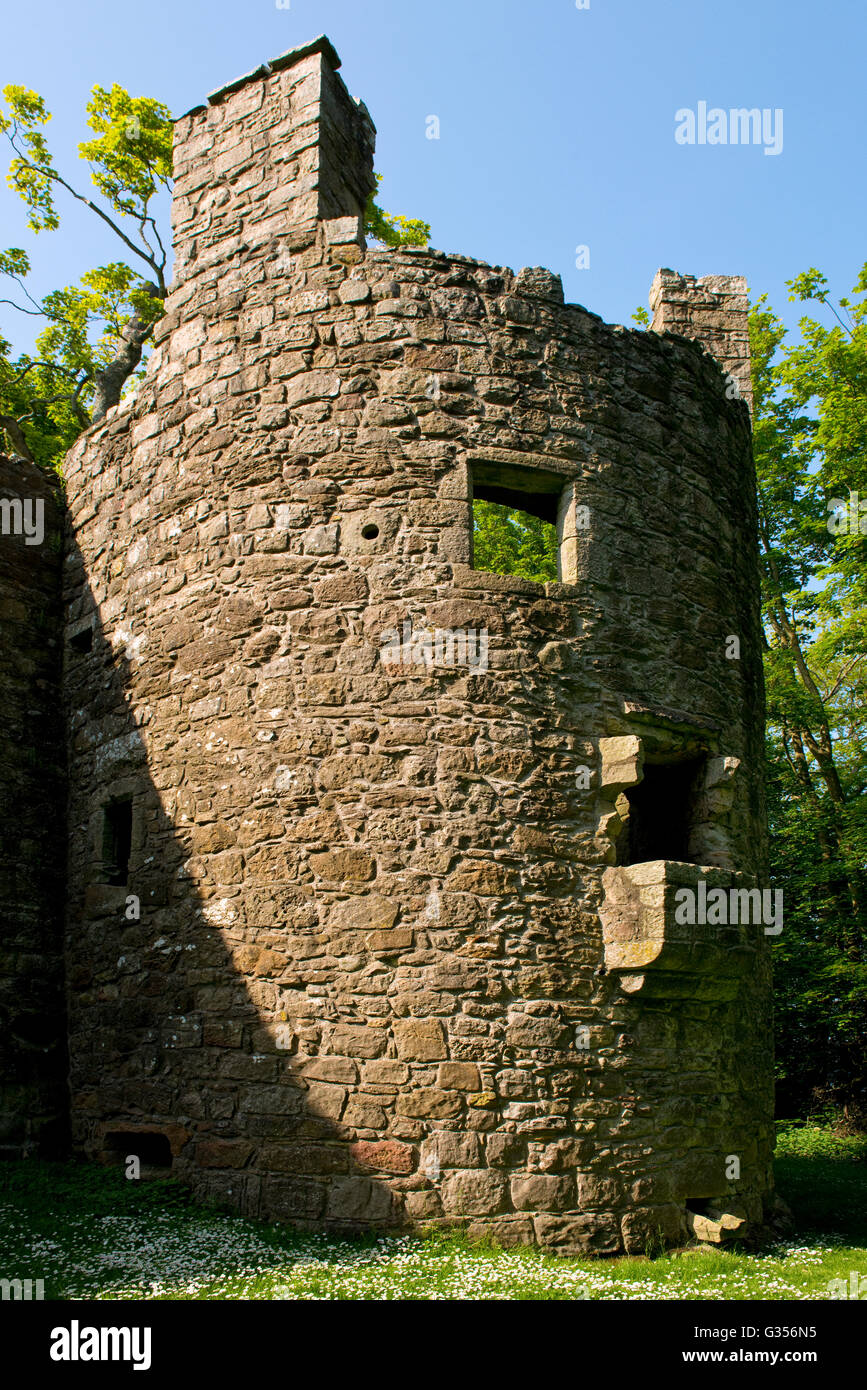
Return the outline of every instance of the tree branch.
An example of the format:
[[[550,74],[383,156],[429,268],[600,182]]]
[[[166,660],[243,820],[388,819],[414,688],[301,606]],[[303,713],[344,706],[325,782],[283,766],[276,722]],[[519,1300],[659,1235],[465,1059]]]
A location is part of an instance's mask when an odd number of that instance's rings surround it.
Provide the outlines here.
[[[144,322],[136,311],[121,332],[118,348],[112,361],[94,375],[95,388],[92,410],[93,424],[103,419],[107,411],[118,403],[125,382],[139,364],[144,344],[154,328],[153,321]],[[159,288],[151,283],[144,286],[151,298],[162,298]]]
[[[41,166],[33,162],[15,143],[14,137],[9,135],[10,142],[26,168],[61,185],[77,200],[83,203],[105,222],[134,254],[144,261],[158,277],[163,288],[161,268],[153,256],[148,254],[135,244],[115,221],[91,199],[80,193],[55,170],[50,167]]]

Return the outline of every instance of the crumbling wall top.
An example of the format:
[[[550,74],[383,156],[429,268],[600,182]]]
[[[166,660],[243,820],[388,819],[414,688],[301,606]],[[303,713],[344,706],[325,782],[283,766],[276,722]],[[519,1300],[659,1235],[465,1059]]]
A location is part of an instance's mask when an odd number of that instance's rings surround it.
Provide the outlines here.
[[[323,34],[308,43],[291,49],[264,63],[208,94],[206,102],[198,104],[185,113],[184,116],[194,115],[220,103],[227,97],[250,83],[264,79],[272,74],[291,67],[310,55],[321,53],[335,72],[341,65],[341,59],[328,38]]]
[[[744,399],[752,410],[748,313],[749,307],[747,282],[743,276],[708,275],[698,278],[664,268],[657,271],[651,288],[649,302],[653,315],[651,330],[659,333],[670,332],[698,341],[714,356],[730,379],[730,395]]]

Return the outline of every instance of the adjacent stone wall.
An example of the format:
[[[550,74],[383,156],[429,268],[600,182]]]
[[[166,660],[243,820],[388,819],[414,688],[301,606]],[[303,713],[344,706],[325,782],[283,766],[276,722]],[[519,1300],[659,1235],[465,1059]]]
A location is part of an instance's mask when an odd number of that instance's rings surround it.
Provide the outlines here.
[[[748,289],[745,277],[710,275],[699,278],[662,269],[657,272],[650,293],[650,306],[653,312],[652,329],[658,332],[668,332],[696,339],[714,356],[728,374],[727,389],[730,396],[736,393],[752,408],[748,314]]]
[[[681,940],[665,910],[671,867],[624,864],[625,798],[652,766],[696,766],[689,833],[692,878],[751,884],[764,874],[761,783],[762,686],[749,417],[743,401],[728,399],[721,367],[694,342],[614,327],[564,300],[558,277],[433,252],[365,252],[354,189],[368,186],[370,146],[350,182],[322,158],[317,206],[257,198],[300,130],[318,125],[295,78],[328,55],[320,50],[273,74],[257,75],[177,125],[179,271],[138,396],[81,439],[66,463],[74,545],[67,566],[68,635],[94,634],[67,678],[71,770],[69,951],[73,1116],[76,1144],[104,1159],[139,1136],[163,1136],[166,1160],[201,1193],[251,1212],[334,1228],[448,1221],[561,1251],[613,1252],[681,1238],[706,1202],[757,1222],[770,1187],[771,1087],[767,945],[761,924],[719,938],[706,927]],[[476,571],[471,566],[473,479],[545,497],[560,525],[563,582],[544,585]],[[486,663],[418,665],[411,647],[386,664],[382,644],[411,628],[486,635]],[[108,872],[107,807],[129,803],[131,847],[125,882]],[[230,167],[225,197],[210,181]]]
[[[60,601],[63,522],[56,483],[34,464],[0,455],[0,764],[0,1132],[0,1156],[54,1155],[62,1148],[67,1130],[67,1106],[62,951],[63,878],[66,852],[64,746],[61,707],[62,623]]]

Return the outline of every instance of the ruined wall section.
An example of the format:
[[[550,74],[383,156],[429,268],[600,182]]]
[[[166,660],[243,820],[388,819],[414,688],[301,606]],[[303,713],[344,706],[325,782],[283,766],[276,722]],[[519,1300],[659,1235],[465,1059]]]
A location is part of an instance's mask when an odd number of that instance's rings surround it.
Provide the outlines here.
[[[63,520],[56,482],[34,464],[0,455],[0,649],[4,655],[0,672],[0,1072],[0,1156],[55,1156],[62,1148],[67,1130],[65,1019],[63,988],[63,875],[65,864],[65,764],[61,701],[62,616],[60,602]]]
[[[726,399],[732,402],[734,416],[741,400],[752,413],[748,286],[743,276],[711,275],[697,278],[664,269],[657,271],[650,292],[652,331],[694,340],[710,353],[724,374]],[[723,529],[718,540],[727,553],[721,567],[740,588],[736,618],[726,637],[737,637],[741,649],[742,703],[741,721],[749,739],[744,754],[750,766],[761,767],[764,757],[764,723],[765,697],[762,653],[761,600],[755,470],[751,447],[740,468],[740,486],[722,508]],[[767,869],[767,820],[762,777],[756,777],[752,783],[749,823],[754,840],[752,863],[757,872],[764,875]],[[700,551],[691,551],[692,561],[701,564]]]
[[[660,333],[668,332],[699,341],[713,355],[729,378],[727,384],[730,397],[735,392],[752,408],[748,314],[749,304],[747,281],[741,276],[708,275],[698,278],[661,268],[656,274],[650,293],[650,306],[653,313],[651,329]]]
[[[705,932],[678,952],[665,940],[645,969],[615,967],[604,937],[605,873],[615,862],[611,798],[632,779],[611,764],[611,738],[726,762],[724,795],[707,788],[718,869],[755,873],[756,717],[744,695],[759,653],[747,642],[740,664],[724,659],[725,633],[752,630],[754,591],[741,563],[749,472],[749,426],[742,404],[727,400],[719,367],[692,343],[619,329],[563,301],[558,279],[543,270],[512,271],[437,252],[364,252],[359,220],[346,214],[307,226],[280,215],[239,240],[234,204],[212,207],[207,254],[188,255],[137,397],[80,440],[66,466],[75,541],[68,568],[69,631],[94,623],[93,652],[68,686],[72,771],[69,961],[79,983],[70,1023],[76,1142],[104,1155],[114,1133],[161,1132],[196,1190],[253,1212],[335,1226],[450,1220],[562,1251],[640,1249],[659,1229],[672,1240],[685,1231],[687,1200],[738,1200],[755,1220],[769,1182],[766,944],[759,926],[736,935],[721,988]],[[563,497],[567,581],[545,586],[471,569],[472,479],[497,473]],[[488,669],[382,662],[383,636],[411,626],[487,633]],[[132,802],[128,882],[105,884],[99,831],[107,797]],[[253,142],[233,163],[233,190],[255,179],[262,152]],[[231,95],[242,127],[272,76]],[[180,168],[198,127],[178,123]],[[724,1157],[744,1154],[742,1179],[726,1179]],[[127,892],[141,898],[141,920],[123,919]],[[590,509],[587,529],[568,522],[578,503]],[[648,913],[666,888],[648,884]]]
[[[284,255],[306,242],[318,219],[360,215],[375,184],[372,169],[375,130],[365,107],[351,98],[336,70],[340,61],[327,39],[321,38],[212,93],[207,104],[194,109],[175,123],[172,217],[175,258],[172,302],[177,308],[193,291],[182,286],[216,265],[252,252],[281,236]]]

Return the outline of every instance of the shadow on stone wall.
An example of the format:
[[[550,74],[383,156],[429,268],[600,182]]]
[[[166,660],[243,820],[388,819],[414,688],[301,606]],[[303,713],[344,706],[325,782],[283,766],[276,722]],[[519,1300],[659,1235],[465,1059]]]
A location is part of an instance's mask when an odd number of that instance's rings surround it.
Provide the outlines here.
[[[64,757],[60,691],[62,526],[56,479],[34,464],[0,455],[0,496],[4,520],[0,537],[0,1157],[55,1156],[68,1145],[62,939],[63,881],[66,841],[64,818]]]
[[[67,635],[66,700],[70,750],[70,886],[67,940],[73,1143],[103,1163],[138,1153],[145,1173],[167,1167],[206,1201],[307,1226],[351,1230],[400,1222],[402,1189],[428,1185],[414,1173],[416,1150],[397,1140],[352,1141],[358,1130],[340,1122],[349,1084],[357,1081],[359,1060],[379,1058],[385,1050],[385,1030],[345,1025],[347,1055],[316,1056],[316,1037],[299,1038],[279,1009],[280,990],[294,983],[293,962],[286,953],[286,914],[317,919],[311,891],[273,882],[281,854],[279,841],[240,849],[224,823],[208,811],[208,759],[196,767],[165,745],[165,733],[150,724],[147,701],[159,686],[168,700],[168,663],[156,655],[154,670],[129,647],[111,645],[88,591],[73,604]],[[126,882],[117,880],[116,807],[131,802],[132,833]],[[129,690],[137,690],[139,716],[130,705]],[[69,563],[73,571],[82,559],[73,548]]]

